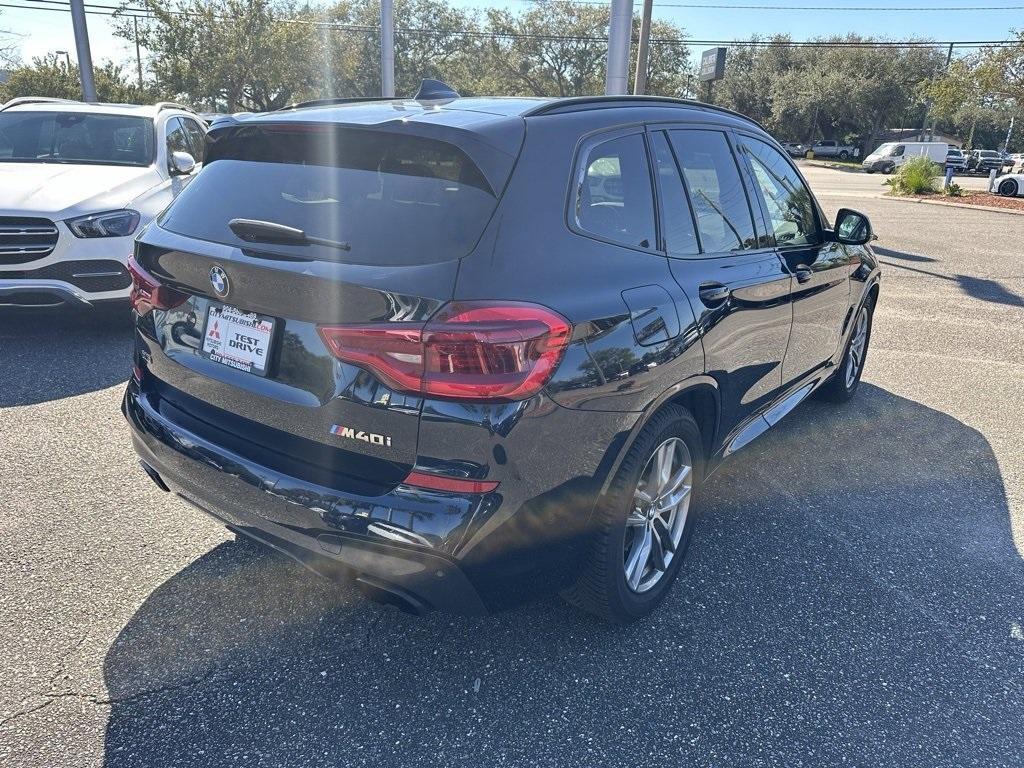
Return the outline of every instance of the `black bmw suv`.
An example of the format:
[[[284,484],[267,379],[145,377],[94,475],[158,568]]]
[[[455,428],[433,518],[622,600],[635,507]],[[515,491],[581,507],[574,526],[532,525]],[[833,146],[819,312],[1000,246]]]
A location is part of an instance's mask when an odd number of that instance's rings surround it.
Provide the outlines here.
[[[211,128],[204,171],[139,238],[131,265],[137,326],[134,371],[122,405],[144,468],[154,481],[228,526],[329,575],[352,577],[368,595],[416,612],[432,609],[481,614],[554,589],[585,609],[618,623],[644,616],[660,602],[678,574],[691,536],[700,485],[723,459],[753,440],[814,392],[839,403],[854,395],[863,368],[880,281],[867,218],[844,208],[831,226],[787,153],[752,120],[711,106],[663,98],[459,98],[334,103],[220,121]]]

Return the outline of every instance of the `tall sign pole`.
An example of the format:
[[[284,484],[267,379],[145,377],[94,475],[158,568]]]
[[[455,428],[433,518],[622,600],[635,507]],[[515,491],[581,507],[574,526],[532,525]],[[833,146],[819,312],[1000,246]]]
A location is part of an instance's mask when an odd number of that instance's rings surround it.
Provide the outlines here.
[[[84,4],[84,0],[70,0],[71,9],[81,85],[84,100],[88,102],[97,102],[97,97],[95,87],[91,55]]]
[[[632,0],[612,0],[610,18],[605,95],[623,95],[628,93],[628,75],[633,3]]]
[[[382,97],[387,98],[393,98],[395,94],[394,65],[394,11],[393,0],[381,0],[381,81]]]
[[[646,94],[649,53],[649,45],[653,0],[644,0],[638,43],[638,51],[633,93],[637,95]]]

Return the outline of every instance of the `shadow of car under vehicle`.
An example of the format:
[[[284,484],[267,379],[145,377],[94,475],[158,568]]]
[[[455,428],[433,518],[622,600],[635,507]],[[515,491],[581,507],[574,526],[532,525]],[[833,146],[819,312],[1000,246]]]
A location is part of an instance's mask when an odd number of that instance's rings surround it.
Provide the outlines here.
[[[865,383],[855,400],[840,410],[809,402],[753,446],[733,458],[703,490],[701,522],[680,578],[662,609],[639,625],[606,627],[551,598],[491,617],[472,619],[435,614],[418,619],[368,603],[348,588],[317,579],[279,555],[241,541],[218,546],[153,591],[110,648],[103,669],[112,706],[105,741],[107,766],[246,765],[634,765],[666,757],[695,764],[836,764],[846,759],[872,766],[998,764],[1024,751],[1021,723],[1024,656],[1024,567],[1010,532],[1008,507],[997,461],[982,434],[944,414]]]
[[[49,311],[43,310],[0,310],[0,407],[31,405],[100,390],[126,381],[131,371],[132,326],[127,305],[86,311],[78,310]]]

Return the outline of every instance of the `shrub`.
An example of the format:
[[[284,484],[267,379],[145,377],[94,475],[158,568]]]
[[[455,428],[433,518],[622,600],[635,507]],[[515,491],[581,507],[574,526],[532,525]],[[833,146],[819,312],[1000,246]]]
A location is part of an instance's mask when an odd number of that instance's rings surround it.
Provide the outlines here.
[[[886,182],[890,187],[892,194],[902,195],[928,194],[936,191],[936,181],[941,173],[941,168],[927,157],[921,156],[910,159],[901,166],[893,177]]]
[[[951,182],[948,187],[943,188],[943,194],[949,197],[963,197],[963,188],[955,182]]]

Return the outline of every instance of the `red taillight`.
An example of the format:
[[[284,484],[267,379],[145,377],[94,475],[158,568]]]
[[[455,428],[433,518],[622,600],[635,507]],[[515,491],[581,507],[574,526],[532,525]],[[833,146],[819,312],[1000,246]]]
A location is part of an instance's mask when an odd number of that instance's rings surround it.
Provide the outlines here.
[[[390,386],[398,390],[445,398],[502,401],[526,399],[539,391],[554,372],[569,341],[571,325],[553,310],[533,304],[506,302],[454,302],[445,306],[425,325],[402,323],[320,327],[320,334],[330,350],[338,359],[370,369]]]
[[[179,306],[187,300],[188,296],[181,292],[160,284],[158,280],[140,266],[133,255],[128,258],[127,268],[132,278],[132,289],[130,295],[130,303],[133,309],[140,315],[144,315],[153,309],[169,309]]]

